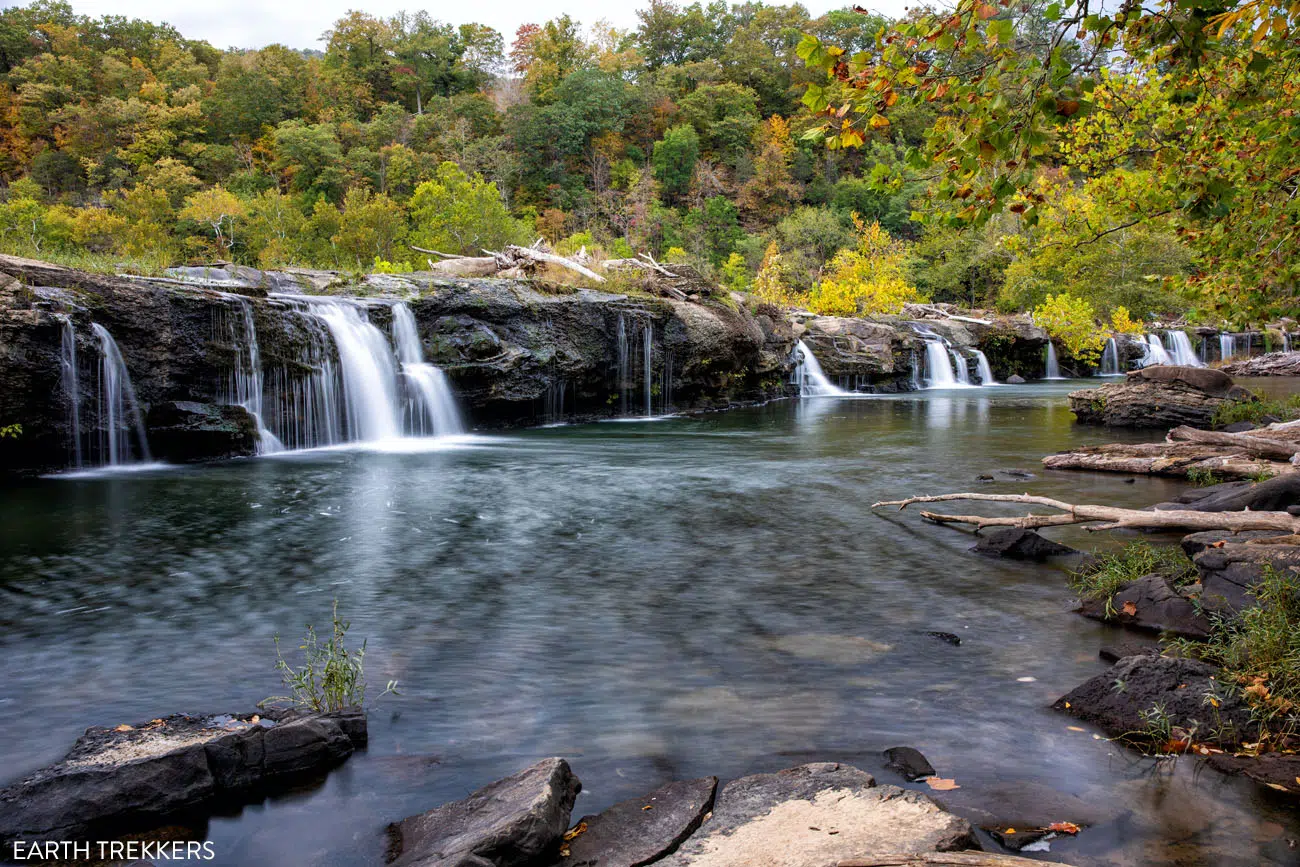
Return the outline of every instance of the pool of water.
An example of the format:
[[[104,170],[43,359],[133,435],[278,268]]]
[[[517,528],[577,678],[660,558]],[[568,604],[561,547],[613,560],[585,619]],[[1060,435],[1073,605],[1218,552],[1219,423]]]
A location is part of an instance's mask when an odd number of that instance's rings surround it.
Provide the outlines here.
[[[851,761],[894,783],[878,753],[901,743],[917,747],[969,796],[992,785],[1045,786],[1111,808],[1115,818],[1071,840],[1056,841],[1047,856],[1081,864],[1293,864],[1297,813],[1254,787],[1199,769],[1193,760],[1157,761],[1136,756],[1047,708],[1054,699],[1104,668],[1096,652],[1117,633],[1074,615],[1062,569],[992,560],[968,553],[974,538],[964,530],[925,525],[913,512],[874,514],[873,501],[962,490],[1041,493],[1072,501],[1141,506],[1167,498],[1178,486],[1157,479],[1040,471],[1040,456],[1075,444],[1159,437],[1077,427],[1065,403],[1069,382],[860,399],[812,399],[692,418],[551,428],[388,450],[334,450],[184,468],[30,482],[8,489],[0,505],[0,779],[56,761],[87,725],[134,722],[169,713],[238,710],[279,691],[272,638],[327,624],[333,598],[367,647],[366,669],[372,688],[396,677],[402,694],[378,701],[371,713],[371,745],[321,782],[207,822],[219,864],[381,864],[384,824],[450,800],[548,755],[566,755],[585,784],[575,817],[676,779],[715,774],[725,778],[817,760]],[[1035,478],[979,484],[976,475],[1012,467],[1033,470]],[[1116,543],[1067,527],[1051,536],[1084,547]],[[958,634],[960,647],[929,638],[930,629]]]

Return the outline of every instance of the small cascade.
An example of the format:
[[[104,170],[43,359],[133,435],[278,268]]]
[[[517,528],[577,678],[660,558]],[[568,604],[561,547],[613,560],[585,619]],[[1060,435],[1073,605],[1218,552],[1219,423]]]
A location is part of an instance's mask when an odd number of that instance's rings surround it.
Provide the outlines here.
[[[549,382],[545,395],[543,409],[543,417],[549,425],[561,422],[565,416],[565,395],[567,384],[562,378]]]
[[[1282,351],[1285,352],[1290,352],[1291,350],[1289,333],[1285,331],[1281,332],[1283,344]]]
[[[98,427],[100,432],[99,455],[101,465],[116,466],[131,463],[138,456],[144,463],[151,460],[144,425],[126,364],[116,343],[107,329],[96,323],[92,323],[92,330],[98,339],[101,352],[97,387]],[[131,434],[135,435],[137,449],[132,449]]]
[[[926,376],[925,380],[927,388],[951,388],[957,385],[949,354],[942,341],[937,339],[926,339]]]
[[[1199,344],[1199,357],[1203,365],[1208,364],[1208,354],[1209,340],[1205,337],[1201,337]]]
[[[1120,375],[1117,343],[1114,337],[1107,338],[1106,345],[1102,354],[1100,368],[1098,376],[1115,376]]]
[[[396,354],[406,385],[404,430],[414,436],[442,436],[464,432],[464,428],[445,372],[434,365],[425,362],[414,316],[406,304],[398,303],[393,308],[393,337]],[[562,407],[563,394],[561,389],[560,402]]]
[[[1169,353],[1175,365],[1198,367],[1204,366],[1199,358],[1192,348],[1188,335],[1180,329],[1172,329],[1165,332],[1165,338]]]
[[[315,303],[316,311],[333,338],[339,357],[343,386],[344,409],[348,427],[354,438],[363,441],[388,440],[400,438],[401,424],[398,400],[397,370],[389,343],[381,331],[371,323],[358,305],[339,303]]]
[[[665,348],[663,355],[663,366],[661,380],[661,401],[664,415],[672,415],[672,390],[673,358],[672,353]]]
[[[826,376],[812,351],[803,341],[799,341],[795,348],[795,366],[793,382],[799,386],[801,397],[844,396],[846,392],[832,384]]]
[[[223,296],[234,305],[237,315],[224,317],[225,337],[235,351],[235,364],[220,399],[225,403],[244,407],[254,419],[258,430],[257,453],[262,454],[276,453],[284,449],[283,443],[265,426],[263,407],[263,374],[259,346],[253,316],[252,304],[248,298],[231,293]]]
[[[922,375],[921,366],[916,352],[913,350],[910,354],[911,378],[911,385],[914,390],[921,390],[924,386]]]
[[[977,371],[980,381],[980,385],[996,385],[997,383],[986,355],[981,350],[973,349],[977,364]]]
[[[1058,380],[1063,378],[1060,373],[1059,365],[1056,351],[1053,343],[1049,339],[1046,351],[1045,374],[1044,378],[1050,380]]]
[[[82,468],[83,462],[81,439],[79,371],[76,350],[76,335],[74,325],[70,316],[64,316],[63,321],[61,343],[61,384],[68,402],[68,424],[72,465],[76,469]]]
[[[1142,366],[1161,365],[1169,365],[1174,363],[1172,357],[1165,349],[1159,337],[1153,334],[1149,334],[1145,336],[1146,345],[1146,354],[1142,362]]]
[[[653,326],[646,326],[643,330],[643,384],[645,413],[646,417],[653,417],[652,402],[652,365],[653,343]]]
[[[953,364],[953,371],[958,385],[967,386],[971,385],[970,381],[969,368],[965,358],[955,349],[949,346],[948,351],[952,358]]]
[[[1236,357],[1243,352],[1243,341],[1239,338],[1244,338],[1244,353],[1249,355],[1249,334],[1235,334],[1224,332],[1219,335],[1220,345],[1220,356],[1222,361],[1227,361]]]
[[[618,385],[620,393],[620,402],[621,406],[620,415],[626,417],[628,413],[628,403],[627,394],[629,374],[628,365],[628,342],[627,331],[624,316],[620,313],[617,324]]]
[[[620,395],[620,415],[627,418],[632,414],[634,402],[641,404],[645,417],[653,417],[652,401],[653,397],[653,322],[642,323],[634,318],[630,324],[621,313],[617,325],[617,376]]]

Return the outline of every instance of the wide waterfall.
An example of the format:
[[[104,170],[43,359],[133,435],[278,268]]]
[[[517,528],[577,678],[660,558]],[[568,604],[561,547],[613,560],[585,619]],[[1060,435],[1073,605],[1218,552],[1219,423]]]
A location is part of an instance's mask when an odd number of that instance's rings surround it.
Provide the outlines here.
[[[1193,349],[1188,335],[1180,329],[1172,329],[1165,332],[1165,338],[1174,364],[1185,366],[1200,367],[1204,366],[1197,354]]]
[[[1158,365],[1168,365],[1173,364],[1173,360],[1162,344],[1160,338],[1153,334],[1149,334],[1145,336],[1146,345],[1146,353],[1142,362],[1143,366]]]
[[[1116,341],[1114,337],[1107,338],[1107,341],[1101,359],[1100,369],[1098,375],[1101,376],[1115,376],[1120,375],[1118,350]]]
[[[69,407],[67,423],[69,428],[70,452],[73,458],[73,467],[79,469],[83,466],[81,439],[79,371],[76,350],[76,335],[74,325],[70,316],[64,316],[62,325],[61,348],[61,382]]]
[[[387,441],[409,436],[444,435],[463,430],[445,377],[441,370],[425,363],[410,311],[402,304],[393,305],[393,342],[369,318],[367,305],[357,300],[274,294],[271,300],[297,314],[307,341],[292,370],[281,366],[268,370],[264,382],[265,427],[289,450],[298,450],[358,442]]]
[[[1063,378],[1060,373],[1059,365],[1056,351],[1053,343],[1049,340],[1047,344],[1045,368],[1045,379],[1054,380]]]
[[[462,433],[464,429],[446,374],[439,368],[424,361],[423,352],[414,316],[406,304],[398,303],[393,308],[393,336],[398,360],[408,388],[405,412],[405,430],[417,436],[441,436]],[[562,407],[563,398],[561,390],[560,403]]]
[[[800,386],[800,394],[804,397],[827,396],[843,396],[849,393],[832,384],[826,376],[812,351],[803,341],[799,341],[795,348],[795,366],[793,382]]]
[[[977,364],[977,370],[980,380],[980,385],[995,385],[997,383],[986,355],[981,350],[973,349]]]
[[[137,458],[146,462],[151,460],[143,420],[125,362],[115,341],[107,329],[97,323],[92,323],[92,330],[99,341],[101,356],[98,372],[97,392],[98,396],[99,464],[115,466],[131,463]],[[134,433],[136,442],[134,449],[130,437]]]

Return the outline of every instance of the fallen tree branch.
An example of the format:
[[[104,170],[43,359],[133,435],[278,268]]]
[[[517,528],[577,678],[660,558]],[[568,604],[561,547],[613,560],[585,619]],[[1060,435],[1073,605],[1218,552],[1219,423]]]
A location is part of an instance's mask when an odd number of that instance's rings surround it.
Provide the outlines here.
[[[437,256],[449,260],[471,258],[458,254],[452,254],[424,248],[413,245],[410,245],[411,249],[419,252]]]
[[[1300,444],[1242,433],[1238,434],[1222,432],[1207,431],[1185,426],[1180,426],[1171,430],[1166,438],[1169,443],[1179,441],[1228,446],[1258,456],[1290,461],[1300,452]]]
[[[967,524],[975,526],[977,531],[992,526],[1032,529],[1038,527],[1080,524],[1097,524],[1084,528],[1091,531],[1125,528],[1139,529],[1220,530],[1235,532],[1255,530],[1276,531],[1285,534],[1300,534],[1300,518],[1285,512],[1204,512],[1185,510],[1148,511],[1105,506],[1072,504],[1046,497],[1023,494],[998,494],[955,493],[874,503],[871,508],[897,506],[900,511],[915,503],[966,501],[1013,503],[1042,506],[1058,510],[1064,514],[995,517],[944,514],[926,511],[921,513],[924,519],[941,524]]]
[[[923,304],[911,304],[912,307],[957,321],[967,322],[984,325],[993,325],[991,320],[962,316],[950,313],[936,306]]]
[[[516,245],[509,245],[500,252],[484,250],[497,261],[502,271],[521,266],[525,262],[550,264],[573,271],[598,283],[606,282],[604,277],[574,261],[533,247],[524,247]]]

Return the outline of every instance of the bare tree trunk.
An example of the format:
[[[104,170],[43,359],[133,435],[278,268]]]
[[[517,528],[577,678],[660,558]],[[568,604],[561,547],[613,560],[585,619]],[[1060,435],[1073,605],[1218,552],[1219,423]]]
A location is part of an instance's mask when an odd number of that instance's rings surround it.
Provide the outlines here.
[[[1003,502],[1042,506],[1058,510],[1064,514],[1030,515],[1015,517],[990,517],[974,515],[954,515],[923,511],[921,517],[939,524],[971,524],[978,530],[991,526],[1026,528],[1101,523],[1085,528],[1091,531],[1125,528],[1157,529],[1249,531],[1254,530],[1277,531],[1284,534],[1300,533],[1300,518],[1285,512],[1202,512],[1186,510],[1147,511],[1095,505],[1077,505],[1041,496],[1001,494],[954,493],[932,496],[913,497],[903,500],[874,503],[871,507],[898,506],[900,511],[912,504],[955,501]]]

